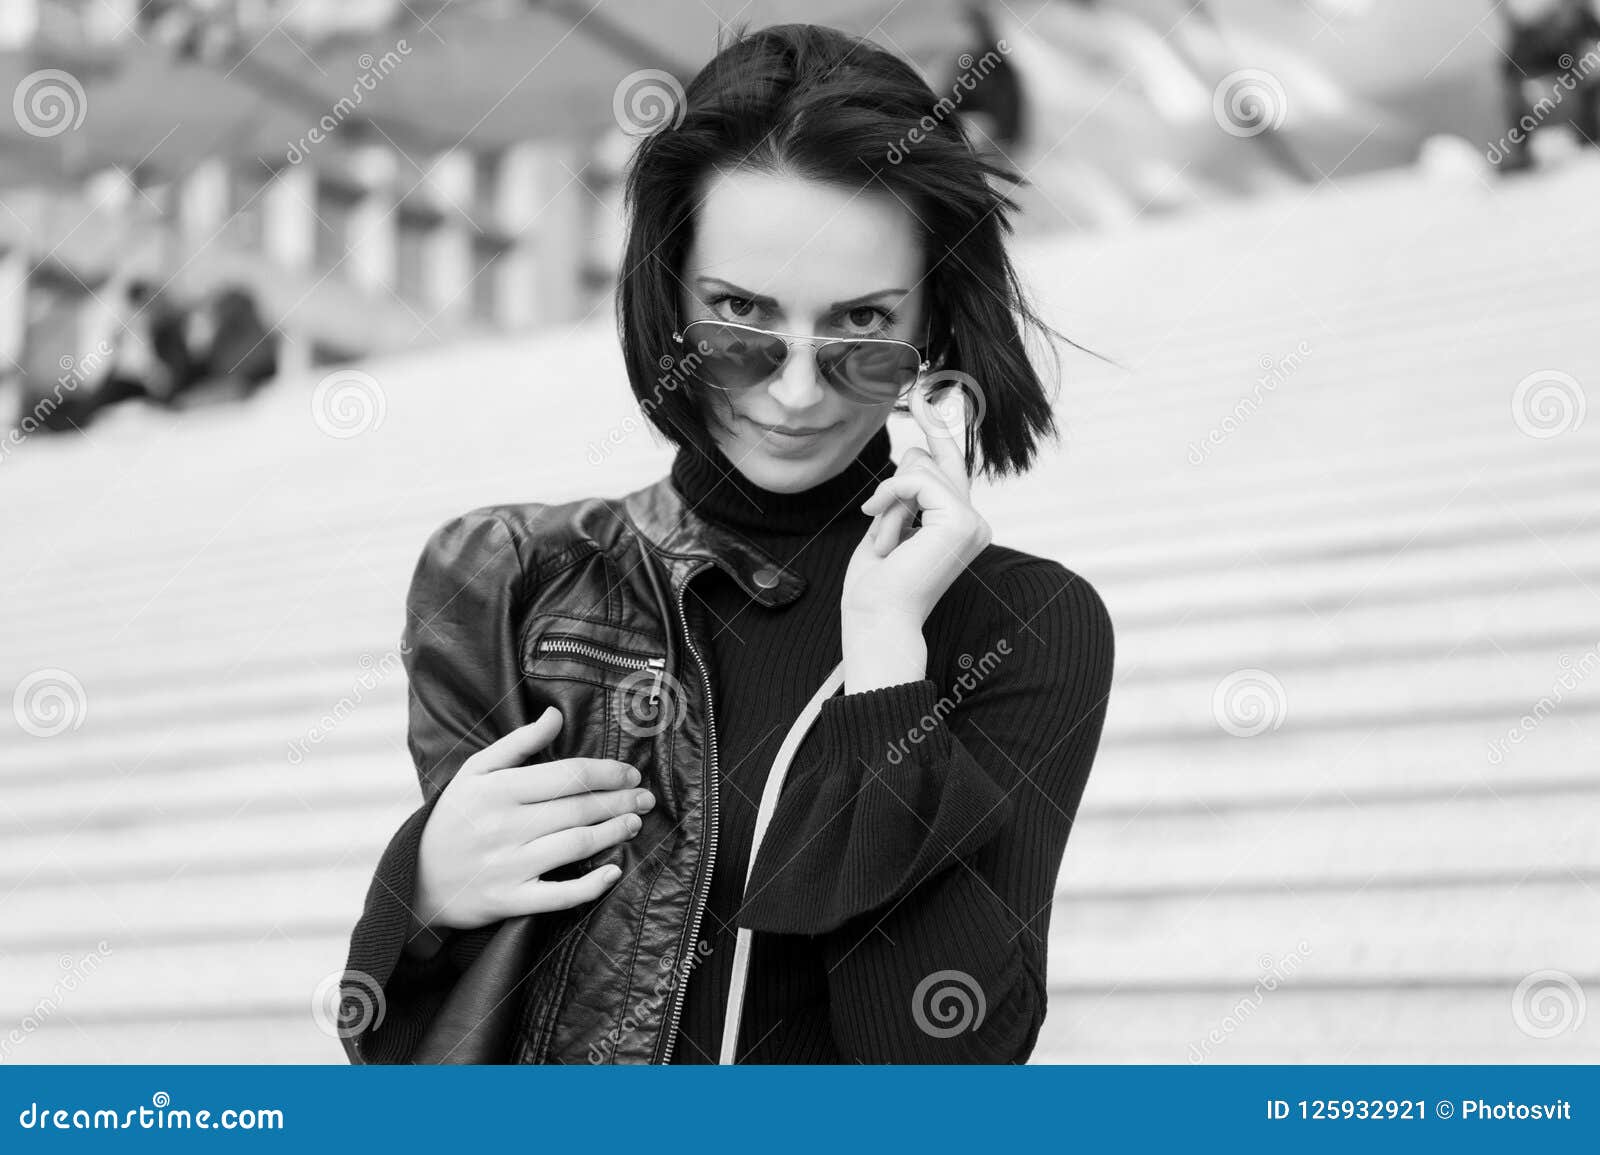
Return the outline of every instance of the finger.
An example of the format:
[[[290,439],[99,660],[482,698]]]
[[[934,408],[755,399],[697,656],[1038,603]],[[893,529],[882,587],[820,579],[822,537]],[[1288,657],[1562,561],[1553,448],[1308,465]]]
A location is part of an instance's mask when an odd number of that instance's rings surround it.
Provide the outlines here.
[[[536,807],[526,807],[523,812],[529,816],[525,837],[530,842],[541,836],[564,829],[589,826],[607,819],[631,813],[646,813],[655,806],[655,796],[648,790],[640,787],[596,792],[588,792],[552,800]]]
[[[527,763],[535,753],[547,746],[560,731],[563,720],[559,711],[553,705],[532,722],[511,731],[465,760],[460,771],[468,773],[484,773]]]
[[[638,785],[642,779],[640,771],[626,763],[614,760],[577,757],[536,764],[511,767],[501,770],[498,776],[509,799],[521,803],[533,804],[592,791],[610,791]]]
[[[925,511],[949,510],[966,505],[965,497],[954,492],[941,471],[932,468],[916,467],[906,469],[883,481],[861,507],[866,514],[875,514],[891,507],[897,499],[911,503]]]
[[[874,542],[876,552],[881,556],[888,555],[903,539],[905,527],[914,516],[914,510],[904,502],[898,501],[883,514]]]
[[[526,855],[530,878],[536,877],[557,866],[582,860],[634,836],[642,827],[642,818],[636,814],[626,814],[594,825],[570,828],[545,835],[527,844]]]
[[[970,405],[964,388],[959,384],[952,384],[938,392],[937,400],[929,397],[926,388],[914,391],[911,409],[927,440],[930,459],[960,492],[967,492],[970,484],[966,469],[965,456],[966,430]]]
[[[533,914],[566,909],[599,898],[618,882],[622,875],[621,867],[613,864],[598,867],[577,879],[549,881],[537,879],[521,884],[511,891],[510,900],[515,913]]]

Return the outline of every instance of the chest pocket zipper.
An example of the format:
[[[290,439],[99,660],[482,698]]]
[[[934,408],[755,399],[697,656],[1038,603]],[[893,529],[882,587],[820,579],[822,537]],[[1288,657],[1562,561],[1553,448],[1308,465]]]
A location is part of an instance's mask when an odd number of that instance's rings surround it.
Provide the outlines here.
[[[575,638],[555,637],[546,637],[536,643],[533,651],[535,655],[542,653],[564,653],[575,654],[617,668],[636,671],[648,669],[654,671],[649,698],[650,706],[655,707],[659,702],[661,684],[665,669],[665,657],[647,658],[611,650]]]

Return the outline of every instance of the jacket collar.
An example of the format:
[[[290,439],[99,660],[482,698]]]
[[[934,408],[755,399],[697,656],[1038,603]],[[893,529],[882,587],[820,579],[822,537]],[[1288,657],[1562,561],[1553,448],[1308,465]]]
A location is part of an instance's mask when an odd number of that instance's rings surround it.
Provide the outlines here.
[[[798,598],[806,589],[806,579],[751,542],[720,525],[704,519],[687,506],[668,476],[621,499],[633,527],[650,542],[657,552],[677,564],[671,565],[671,580],[675,593],[698,562],[709,561],[721,568],[751,597],[766,607],[786,605]]]

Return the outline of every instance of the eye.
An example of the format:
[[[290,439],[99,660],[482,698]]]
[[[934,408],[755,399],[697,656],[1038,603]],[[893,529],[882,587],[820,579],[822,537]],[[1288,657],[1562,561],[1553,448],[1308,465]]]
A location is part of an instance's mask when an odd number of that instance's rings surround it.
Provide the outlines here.
[[[840,315],[844,323],[842,327],[853,335],[876,335],[893,328],[897,315],[884,307],[873,305],[860,305],[852,308]]]
[[[738,321],[746,323],[757,323],[761,317],[759,305],[752,299],[725,293],[717,293],[706,299],[706,305],[714,314],[722,319]]]

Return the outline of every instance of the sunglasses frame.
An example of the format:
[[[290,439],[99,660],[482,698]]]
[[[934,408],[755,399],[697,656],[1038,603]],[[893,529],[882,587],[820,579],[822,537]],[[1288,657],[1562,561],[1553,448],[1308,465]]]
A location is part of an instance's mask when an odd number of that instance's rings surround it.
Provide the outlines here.
[[[905,398],[932,365],[923,349],[908,341],[892,338],[864,337],[811,337],[780,332],[716,318],[696,318],[672,333],[673,340],[681,346],[687,343],[687,334],[695,324],[717,325],[781,339],[786,345],[785,364],[791,355],[796,344],[807,344],[816,348],[833,344],[841,344],[853,346],[890,344],[910,349],[918,360],[917,376],[905,389],[882,401],[863,401],[824,377],[825,382],[855,403],[866,405],[892,401],[898,411],[908,408]],[[703,384],[725,393],[738,393],[757,387],[761,381],[734,390],[702,380]]]

